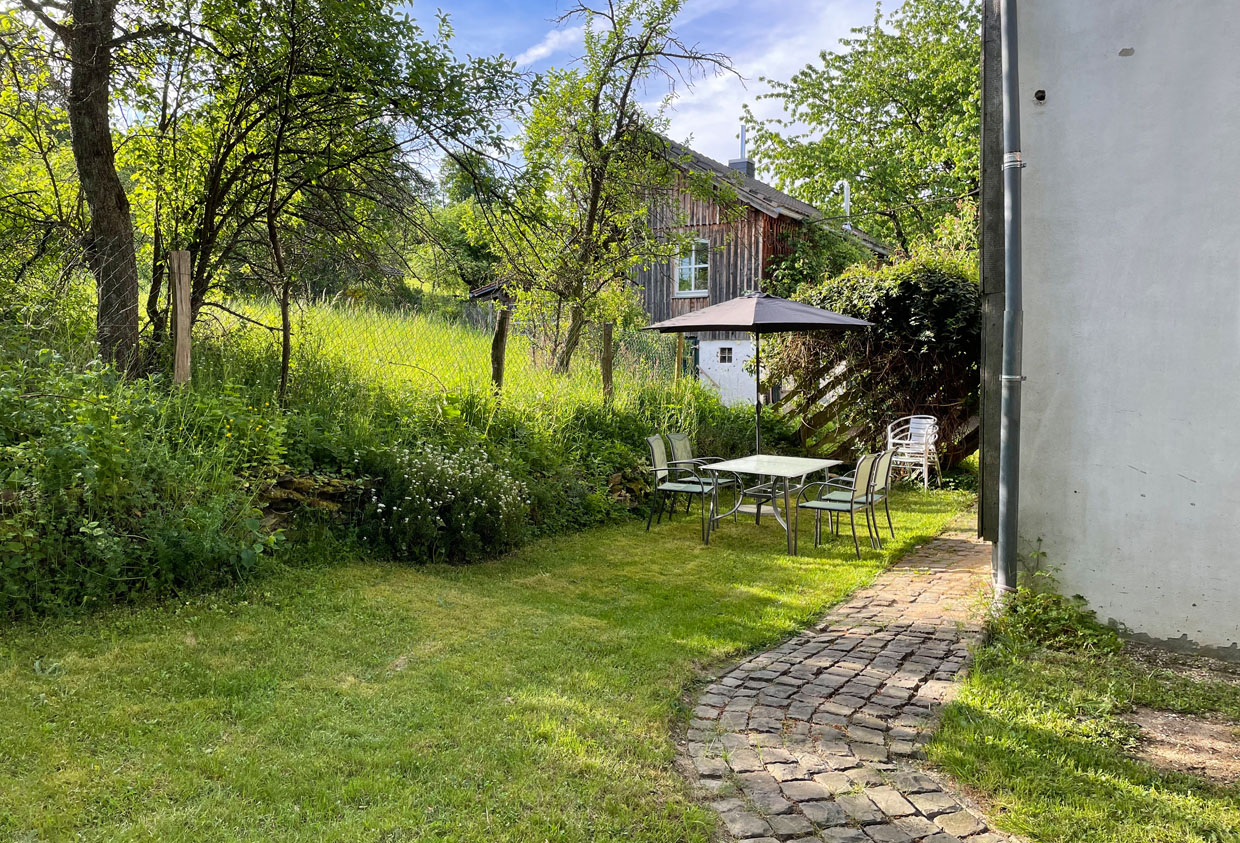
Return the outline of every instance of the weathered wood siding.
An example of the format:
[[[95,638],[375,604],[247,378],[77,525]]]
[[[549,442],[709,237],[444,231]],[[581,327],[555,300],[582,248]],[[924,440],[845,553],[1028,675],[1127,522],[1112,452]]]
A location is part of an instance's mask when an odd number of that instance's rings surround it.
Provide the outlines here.
[[[763,222],[764,228],[762,240],[763,253],[762,258],[764,277],[772,259],[785,256],[791,252],[792,243],[791,236],[801,223],[790,218],[784,217],[775,218],[763,215]]]
[[[765,260],[764,243],[768,216],[753,208],[746,208],[745,216],[734,222],[728,222],[723,209],[713,202],[696,198],[686,191],[676,191],[673,209],[651,215],[654,228],[687,233],[710,244],[708,296],[677,296],[676,259],[639,269],[634,280],[642,290],[643,306],[652,321],[660,321],[727,300],[760,288]],[[734,338],[747,335],[711,332],[698,334],[703,339]]]

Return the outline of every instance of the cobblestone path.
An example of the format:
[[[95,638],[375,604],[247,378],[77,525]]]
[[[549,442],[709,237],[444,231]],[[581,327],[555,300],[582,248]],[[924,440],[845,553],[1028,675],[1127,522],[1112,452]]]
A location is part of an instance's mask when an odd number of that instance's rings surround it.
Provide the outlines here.
[[[1010,839],[993,831],[940,781],[920,771],[914,762],[928,738],[936,710],[949,699],[967,659],[967,646],[978,635],[980,603],[990,579],[989,547],[964,534],[944,534],[918,549],[830,614],[818,626],[772,650],[749,659],[706,688],[697,705],[687,738],[686,757],[699,786],[713,795],[713,805],[732,839],[761,843],[788,841],[824,843],[990,843]]]

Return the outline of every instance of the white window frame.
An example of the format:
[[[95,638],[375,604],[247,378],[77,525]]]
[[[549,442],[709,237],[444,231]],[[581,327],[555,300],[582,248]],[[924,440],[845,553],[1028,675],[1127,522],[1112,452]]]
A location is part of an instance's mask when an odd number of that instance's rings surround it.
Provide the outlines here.
[[[734,362],[733,346],[722,346],[718,348],[718,364],[730,364]],[[726,361],[724,358],[726,352]]]
[[[695,239],[689,246],[685,253],[673,262],[674,285],[673,296],[679,298],[705,297],[709,295],[710,279],[709,261],[710,253],[710,246],[709,241],[702,239]],[[696,288],[697,269],[706,269],[705,287],[700,289]],[[681,290],[682,272],[689,270],[691,288],[687,290]]]

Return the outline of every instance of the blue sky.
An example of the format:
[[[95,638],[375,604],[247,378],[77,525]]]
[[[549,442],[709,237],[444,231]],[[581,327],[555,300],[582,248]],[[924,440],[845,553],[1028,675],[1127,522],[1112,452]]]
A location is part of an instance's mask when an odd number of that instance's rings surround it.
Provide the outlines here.
[[[775,115],[779,110],[776,103],[754,101],[767,87],[758,80],[761,75],[785,80],[807,63],[814,62],[822,49],[834,49],[851,28],[873,21],[874,0],[687,0],[676,27],[683,39],[706,50],[729,54],[744,81],[729,75],[699,80],[691,91],[681,91],[671,113],[671,135],[680,141],[692,138],[694,149],[723,162],[738,155],[741,105],[749,101],[760,115]],[[450,15],[456,33],[455,50],[476,55],[503,53],[533,71],[568,64],[581,52],[580,33],[557,26],[552,22],[567,0],[433,0],[429,3],[413,0],[412,12],[428,30],[434,28],[433,15],[437,7]],[[884,12],[899,3],[886,0]],[[651,98],[657,100],[662,91],[651,91]]]

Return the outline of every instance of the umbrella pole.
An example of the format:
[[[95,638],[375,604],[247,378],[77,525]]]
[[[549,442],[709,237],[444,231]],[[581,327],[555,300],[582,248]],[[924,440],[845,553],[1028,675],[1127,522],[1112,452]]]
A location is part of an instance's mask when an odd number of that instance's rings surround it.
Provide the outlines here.
[[[760,352],[760,334],[754,331],[755,344],[755,454],[761,454],[761,429],[760,372],[761,361]]]

